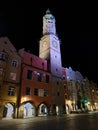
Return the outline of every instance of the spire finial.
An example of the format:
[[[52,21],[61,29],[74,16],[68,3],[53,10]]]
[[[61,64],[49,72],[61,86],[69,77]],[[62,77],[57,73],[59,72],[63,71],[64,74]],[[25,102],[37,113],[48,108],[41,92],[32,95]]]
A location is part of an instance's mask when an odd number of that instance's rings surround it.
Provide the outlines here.
[[[50,12],[49,7],[46,11],[46,14],[50,14]]]

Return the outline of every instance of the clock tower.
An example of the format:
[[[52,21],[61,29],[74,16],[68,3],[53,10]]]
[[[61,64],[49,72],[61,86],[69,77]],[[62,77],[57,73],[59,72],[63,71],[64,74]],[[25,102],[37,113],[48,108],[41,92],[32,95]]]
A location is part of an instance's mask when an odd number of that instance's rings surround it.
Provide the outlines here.
[[[49,9],[45,12],[47,13],[43,16],[43,35],[41,39],[40,38],[39,53],[39,57],[44,59],[48,61],[49,65],[49,70],[51,74],[52,78],[51,79],[52,97],[52,105],[54,109],[55,107],[55,111],[57,115],[60,115],[62,112],[64,104],[64,89],[62,81],[62,65],[61,56],[60,45],[60,41],[57,35],[56,34],[55,18],[54,17],[51,13]]]

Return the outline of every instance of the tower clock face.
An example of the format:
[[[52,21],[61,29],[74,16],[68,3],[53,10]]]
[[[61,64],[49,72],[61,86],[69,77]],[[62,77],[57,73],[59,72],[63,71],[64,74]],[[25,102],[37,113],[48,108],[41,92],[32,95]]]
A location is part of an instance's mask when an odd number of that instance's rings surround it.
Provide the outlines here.
[[[42,45],[42,47],[45,47],[47,43],[45,40]]]
[[[52,41],[52,46],[56,48],[58,47],[58,45],[57,41],[53,40],[55,41]]]

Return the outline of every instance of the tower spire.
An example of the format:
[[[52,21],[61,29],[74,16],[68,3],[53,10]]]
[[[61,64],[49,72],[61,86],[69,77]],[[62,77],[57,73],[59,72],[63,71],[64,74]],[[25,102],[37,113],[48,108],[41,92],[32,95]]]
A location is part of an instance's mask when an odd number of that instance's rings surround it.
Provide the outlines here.
[[[50,9],[49,11],[49,7],[46,11],[46,14],[51,14]]]
[[[56,35],[56,31],[55,22],[55,18],[51,13],[49,9],[49,7],[46,11],[46,13],[43,17],[43,35],[49,34],[53,34]]]

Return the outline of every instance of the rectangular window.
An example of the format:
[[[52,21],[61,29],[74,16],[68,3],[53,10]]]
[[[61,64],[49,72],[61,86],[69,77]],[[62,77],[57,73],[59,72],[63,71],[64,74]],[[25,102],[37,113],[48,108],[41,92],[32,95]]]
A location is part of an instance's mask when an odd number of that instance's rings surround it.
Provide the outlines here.
[[[33,71],[29,70],[27,72],[27,79],[31,80],[32,78],[32,72]]]
[[[19,66],[18,65],[18,64],[17,60],[13,60],[12,62],[12,66],[15,67]]]
[[[49,75],[46,75],[46,83],[49,83]]]
[[[16,80],[16,73],[12,73],[11,71],[9,78],[12,80]]]
[[[38,96],[44,97],[44,89],[39,89]]]
[[[47,97],[48,97],[48,91],[46,90],[44,90],[44,96]]]
[[[0,60],[5,61],[6,61],[7,57],[6,58],[6,54],[0,54]]]
[[[37,78],[40,83],[42,79],[42,74],[41,73],[37,73]]]
[[[10,96],[14,96],[15,94],[15,88],[13,87],[9,87],[8,92],[9,97]]]
[[[26,87],[25,95],[26,93],[26,95],[30,95],[30,88],[28,87]]]
[[[38,96],[38,89],[36,88],[34,88],[34,95],[37,96]]]

